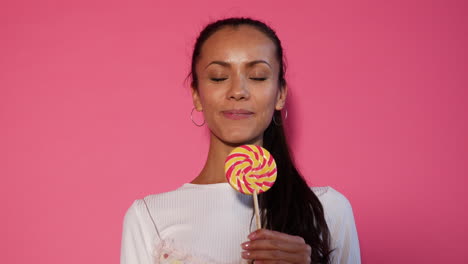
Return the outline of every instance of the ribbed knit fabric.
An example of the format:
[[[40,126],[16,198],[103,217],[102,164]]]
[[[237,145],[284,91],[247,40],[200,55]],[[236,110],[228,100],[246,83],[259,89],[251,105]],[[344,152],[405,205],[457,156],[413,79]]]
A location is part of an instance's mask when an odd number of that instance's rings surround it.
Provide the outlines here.
[[[121,251],[121,264],[150,264],[159,263],[163,259],[169,259],[171,254],[184,257],[182,263],[242,263],[240,243],[248,241],[247,236],[255,228],[252,220],[252,197],[241,194],[232,189],[228,183],[218,183],[205,185],[185,184],[178,189],[170,192],[148,196],[143,199],[136,200],[128,210],[124,218]],[[331,234],[332,241],[331,246],[336,249],[332,254],[332,263],[360,263],[360,255],[358,238],[351,206],[348,200],[341,194],[330,187],[311,187],[324,207],[326,220]],[[177,263],[168,261],[163,263]]]

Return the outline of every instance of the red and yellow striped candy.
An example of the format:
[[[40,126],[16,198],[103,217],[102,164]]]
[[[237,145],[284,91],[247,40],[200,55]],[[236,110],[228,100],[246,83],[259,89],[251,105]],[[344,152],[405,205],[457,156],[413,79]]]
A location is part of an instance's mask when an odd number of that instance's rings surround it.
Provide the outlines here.
[[[225,171],[227,180],[233,188],[242,193],[252,195],[256,189],[258,194],[267,191],[275,182],[277,175],[277,169],[275,161],[272,155],[265,149],[256,145],[243,145],[236,148],[227,156],[225,163]]]

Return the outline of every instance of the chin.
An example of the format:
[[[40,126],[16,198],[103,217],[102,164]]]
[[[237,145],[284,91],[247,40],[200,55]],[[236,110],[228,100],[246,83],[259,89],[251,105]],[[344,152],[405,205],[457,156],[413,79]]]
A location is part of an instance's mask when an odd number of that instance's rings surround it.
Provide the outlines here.
[[[219,139],[225,143],[226,144],[232,146],[238,146],[248,144],[257,144],[262,137],[257,135],[258,136],[247,136],[244,134],[233,134],[225,136]]]

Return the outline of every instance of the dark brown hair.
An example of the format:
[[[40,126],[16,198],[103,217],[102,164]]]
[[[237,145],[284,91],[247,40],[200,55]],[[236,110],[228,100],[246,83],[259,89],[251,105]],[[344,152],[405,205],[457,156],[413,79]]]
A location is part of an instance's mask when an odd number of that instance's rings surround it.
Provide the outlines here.
[[[328,227],[324,217],[324,210],[318,198],[310,188],[295,166],[291,156],[283,126],[271,122],[265,131],[263,139],[264,147],[274,156],[277,164],[278,171],[276,183],[269,191],[259,195],[259,203],[263,221],[262,226],[268,229],[302,237],[312,248],[311,259],[313,263],[330,263],[330,236]],[[281,42],[272,28],[260,21],[249,18],[227,18],[208,24],[200,33],[196,41],[193,52],[191,66],[191,84],[194,89],[198,89],[198,78],[195,68],[201,53],[202,46],[208,38],[221,29],[228,27],[236,28],[243,25],[253,27],[267,36],[276,45],[276,55],[280,68],[278,79],[280,90],[286,86],[285,73],[285,67]],[[281,111],[275,111],[274,118],[278,123],[282,124]]]

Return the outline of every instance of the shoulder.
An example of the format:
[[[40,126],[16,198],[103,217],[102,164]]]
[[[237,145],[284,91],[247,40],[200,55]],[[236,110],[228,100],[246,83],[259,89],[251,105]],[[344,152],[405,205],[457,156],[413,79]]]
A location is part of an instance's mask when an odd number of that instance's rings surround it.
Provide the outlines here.
[[[338,222],[345,222],[350,220],[354,221],[353,210],[350,202],[343,194],[329,186],[324,187],[311,187],[312,191],[315,193],[322,204],[327,222],[331,224]]]
[[[312,187],[312,189],[319,199],[324,209],[325,218],[330,232],[332,252],[332,263],[361,263],[359,241],[351,204],[345,196],[331,187]]]
[[[128,209],[125,215],[124,222],[128,224],[135,224],[142,225],[146,228],[155,228],[161,220],[161,215],[169,216],[174,213],[174,208],[179,208],[185,204],[187,204],[193,195],[188,191],[183,188],[179,188],[174,190],[157,194],[151,194],[139,199],[134,200],[130,207]]]
[[[142,228],[150,228],[151,226],[150,224],[151,218],[150,214],[148,212],[147,206],[144,199],[136,199],[138,200],[134,200],[130,207],[127,210],[124,217],[124,226],[138,226]]]
[[[125,216],[124,221],[137,222],[142,222],[142,221],[146,222],[152,218],[150,211],[153,211],[149,208],[154,208],[155,206],[163,204],[167,201],[172,200],[176,195],[177,190],[172,191],[158,194],[151,194],[139,199],[134,200],[130,207],[127,210]]]
[[[178,201],[185,201],[191,199],[198,194],[202,194],[206,193],[203,189],[191,188],[189,184],[185,184],[180,187],[176,189],[165,192],[155,194],[151,194],[146,196],[140,200],[145,201],[148,206],[160,204],[171,203]]]
[[[144,201],[145,200],[139,199],[133,202],[124,215],[121,248],[121,263],[135,263],[144,259],[148,262],[152,259],[153,249],[157,240],[157,233],[150,216],[147,211]]]
[[[311,187],[312,190],[317,196],[321,202],[323,207],[329,209],[333,209],[342,211],[343,210],[347,210],[351,209],[351,204],[349,201],[343,194],[329,186],[325,186],[327,187]]]

